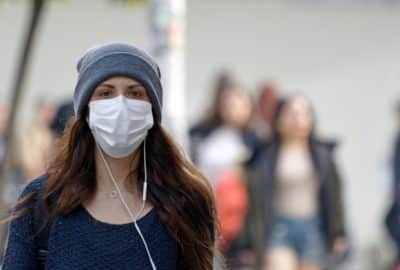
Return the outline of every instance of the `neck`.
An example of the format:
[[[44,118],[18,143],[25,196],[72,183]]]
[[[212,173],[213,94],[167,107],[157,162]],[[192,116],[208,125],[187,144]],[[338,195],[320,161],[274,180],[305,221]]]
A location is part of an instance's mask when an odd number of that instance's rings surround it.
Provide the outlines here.
[[[136,171],[138,167],[140,154],[140,149],[137,149],[134,153],[127,157],[119,159],[114,158],[106,154],[104,151],[102,152],[105,159],[110,169],[112,174],[116,181],[119,187],[122,191],[136,187],[137,175],[135,174],[131,174],[132,171]],[[97,147],[95,153],[96,171],[96,182],[98,191],[109,191],[113,188],[113,184],[111,178],[109,174],[99,151],[103,151]],[[129,185],[127,185],[127,177],[129,174]]]

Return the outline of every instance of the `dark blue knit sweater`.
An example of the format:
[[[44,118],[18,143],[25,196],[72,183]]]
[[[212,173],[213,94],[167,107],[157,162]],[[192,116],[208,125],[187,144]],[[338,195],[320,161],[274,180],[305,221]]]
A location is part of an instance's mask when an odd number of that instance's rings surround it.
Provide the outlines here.
[[[127,269],[131,270],[136,269],[145,270],[151,268],[144,246],[132,223],[119,225],[104,223],[94,219],[83,207],[79,207],[68,215],[62,216],[56,216],[52,223],[48,240],[48,251],[46,269],[53,270],[110,270],[115,269],[122,270]],[[33,214],[28,214],[11,222],[9,230],[9,237],[3,270],[36,270],[41,269],[37,258],[37,242],[33,238],[34,233]],[[177,242],[173,239],[162,224],[155,210],[153,210],[138,221],[140,227],[148,245],[152,256],[158,270],[166,270],[181,269],[177,265],[181,258]],[[22,196],[39,190],[43,185],[44,178],[40,178],[30,183],[25,189]]]

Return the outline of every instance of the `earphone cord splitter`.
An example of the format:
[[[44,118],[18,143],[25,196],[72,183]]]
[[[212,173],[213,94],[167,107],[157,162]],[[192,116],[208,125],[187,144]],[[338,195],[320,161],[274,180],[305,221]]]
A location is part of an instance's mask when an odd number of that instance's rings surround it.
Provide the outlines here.
[[[146,153],[146,141],[145,139],[143,147],[144,171],[144,179],[142,195],[142,203],[140,211],[139,210],[135,217],[125,200],[120,189],[116,180],[115,179],[100,147],[96,144],[100,153],[102,159],[108,173],[119,196],[121,202],[131,218],[136,230],[140,237],[144,246],[153,270],[157,270],[146,241],[143,235],[137,222],[137,218],[142,214],[144,210],[147,197],[147,167],[146,160],[147,162]]]

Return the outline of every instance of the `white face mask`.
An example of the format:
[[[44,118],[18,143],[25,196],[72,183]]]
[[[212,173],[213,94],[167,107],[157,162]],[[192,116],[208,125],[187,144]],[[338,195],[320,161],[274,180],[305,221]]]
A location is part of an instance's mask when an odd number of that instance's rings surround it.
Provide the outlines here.
[[[151,102],[131,99],[121,96],[117,97],[89,102],[89,118],[88,123],[95,140],[107,154],[115,158],[123,158],[128,156],[134,152],[146,138],[148,131],[153,125],[153,119]]]

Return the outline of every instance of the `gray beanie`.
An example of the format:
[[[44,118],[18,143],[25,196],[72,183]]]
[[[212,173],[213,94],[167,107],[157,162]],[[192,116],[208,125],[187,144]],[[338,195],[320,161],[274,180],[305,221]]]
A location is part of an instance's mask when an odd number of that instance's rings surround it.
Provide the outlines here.
[[[161,121],[162,100],[163,89],[160,81],[161,77],[160,71],[158,66],[152,58],[145,52],[133,45],[126,43],[111,43],[98,46],[89,50],[79,59],[77,67],[78,75],[78,79],[74,93],[74,107],[75,115],[78,115],[88,104],[91,96],[97,86],[102,82],[113,76],[126,76],[136,80],[142,84],[147,91],[152,104],[154,119],[157,123]]]

